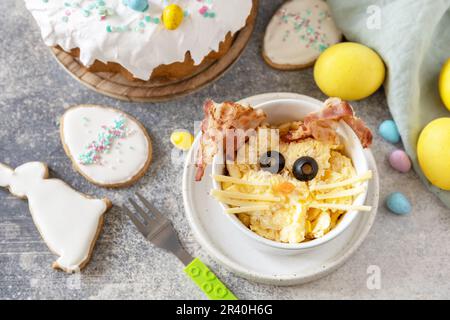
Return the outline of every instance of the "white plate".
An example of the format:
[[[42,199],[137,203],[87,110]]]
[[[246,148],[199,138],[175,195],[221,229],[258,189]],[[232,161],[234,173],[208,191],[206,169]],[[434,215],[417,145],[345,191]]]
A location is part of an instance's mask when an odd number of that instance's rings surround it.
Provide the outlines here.
[[[198,135],[185,163],[183,177],[183,198],[187,219],[197,240],[206,251],[218,262],[236,274],[247,279],[265,284],[288,285],[300,284],[317,279],[335,270],[340,266],[355,252],[367,235],[373,223],[377,211],[379,195],[379,178],[374,158],[369,150],[365,151],[369,168],[373,173],[373,177],[370,181],[367,195],[366,204],[372,206],[372,212],[361,212],[352,223],[341,235],[313,251],[291,256],[286,256],[262,252],[250,245],[249,241],[232,223],[225,215],[218,202],[208,195],[213,186],[210,178],[211,166],[206,170],[204,178],[201,182],[194,182],[195,167],[191,160],[198,147],[199,141]],[[313,98],[301,95],[289,93],[270,93],[254,96],[240,101],[254,106],[272,99],[290,98],[308,100]]]

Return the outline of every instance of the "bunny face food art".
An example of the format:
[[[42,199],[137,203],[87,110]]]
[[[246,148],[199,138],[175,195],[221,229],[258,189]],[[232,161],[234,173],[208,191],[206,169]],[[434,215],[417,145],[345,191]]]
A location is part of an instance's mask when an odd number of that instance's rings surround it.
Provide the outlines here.
[[[152,147],[150,138],[144,126],[131,116],[116,109],[94,105],[80,105],[68,109],[61,119],[60,128],[61,139],[66,153],[72,161],[74,168],[92,183],[106,187],[122,187],[130,185],[144,175],[150,164],[152,156]]]
[[[345,122],[355,133],[363,147],[369,147],[372,141],[372,134],[363,121],[356,117],[350,104],[337,98],[331,98],[325,101],[322,111],[307,115],[304,119],[273,126],[267,122],[265,113],[261,110],[229,102],[218,104],[210,101],[205,104],[205,118],[202,123],[202,135],[197,160],[197,181],[202,178],[206,165],[211,163],[214,156],[224,152],[225,173],[212,176],[219,184],[221,188],[211,190],[212,197],[227,206],[226,213],[235,214],[243,224],[258,235],[277,242],[298,243],[322,237],[337,225],[347,211],[357,210],[362,211],[371,210],[369,206],[354,206],[354,199],[365,191],[372,173],[368,171],[357,174],[351,159],[347,156],[342,138],[337,130],[339,121]]]
[[[60,257],[53,264],[54,268],[63,270],[70,273],[79,270],[84,267],[89,260],[96,240],[103,224],[103,215],[111,206],[111,202],[107,199],[94,199],[74,190],[64,182],[58,179],[48,179],[48,167],[42,162],[28,162],[14,169],[0,163],[0,187],[8,188],[12,194],[18,197],[28,199],[30,211],[34,222],[40,233],[50,250]]]

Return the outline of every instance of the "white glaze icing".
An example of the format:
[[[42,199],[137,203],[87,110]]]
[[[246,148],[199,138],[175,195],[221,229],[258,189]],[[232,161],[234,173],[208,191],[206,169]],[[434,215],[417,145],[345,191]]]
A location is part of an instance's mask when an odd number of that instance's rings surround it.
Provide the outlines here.
[[[149,157],[149,142],[147,136],[138,123],[127,115],[115,109],[91,105],[85,106],[73,107],[66,111],[62,118],[62,139],[72,159],[77,162],[77,166],[81,173],[93,181],[99,184],[106,185],[123,184],[134,178],[145,166]],[[108,151],[101,154],[101,162],[92,164],[81,164],[78,157],[85,152],[87,145],[98,138],[103,126],[111,126],[118,117],[123,117],[125,120],[125,126],[128,133],[124,138],[115,139],[112,143],[111,147]]]
[[[287,2],[281,6],[268,25],[264,40],[264,52],[271,62],[282,65],[296,65],[300,66],[309,64],[315,61],[324,50],[331,45],[338,43],[341,39],[342,35],[331,16],[327,3],[321,0],[293,0]]]
[[[175,0],[169,2],[180,5],[188,14],[183,21],[178,29],[172,31],[164,28],[163,24],[145,21],[145,17],[160,18],[165,5],[169,1],[159,0],[149,0],[149,9],[142,13],[133,10],[124,5],[121,0],[104,0],[106,7],[111,9],[111,14],[100,20],[97,10],[90,10],[89,16],[85,16],[84,9],[96,0],[79,0],[75,1],[59,0],[25,0],[26,6],[31,12],[40,27],[43,39],[48,46],[60,46],[67,51],[76,48],[80,48],[80,60],[84,65],[89,66],[96,60],[104,62],[115,62],[120,64],[131,72],[135,77],[146,80],[150,77],[154,69],[160,65],[184,61],[186,52],[190,52],[195,64],[199,64],[212,50],[217,51],[219,47],[220,42],[224,40],[228,32],[235,33],[243,27],[251,11],[252,5],[252,0]],[[205,6],[215,17],[205,17],[200,13],[200,9]],[[65,2],[72,3],[79,3],[80,7],[71,8],[65,6]],[[119,28],[126,27],[128,31],[115,32]],[[107,26],[112,28],[113,32],[108,32]]]
[[[99,226],[101,216],[109,208],[104,200],[88,198],[84,195],[74,190],[61,180],[55,179],[46,179],[47,170],[45,164],[38,162],[29,162],[13,170],[5,165],[0,164],[0,186],[9,188],[12,194],[22,198],[27,197],[31,214],[37,227],[50,250],[59,256],[55,264],[67,272],[77,271],[81,265],[87,260]]]

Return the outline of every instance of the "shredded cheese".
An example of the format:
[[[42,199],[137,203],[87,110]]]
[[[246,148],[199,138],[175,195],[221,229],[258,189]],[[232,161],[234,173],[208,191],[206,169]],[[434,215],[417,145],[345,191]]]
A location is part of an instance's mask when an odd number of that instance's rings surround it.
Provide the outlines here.
[[[271,184],[262,182],[250,181],[233,177],[221,175],[212,175],[213,179],[218,182],[227,182],[244,185],[261,186],[267,186],[267,187],[271,186]]]
[[[230,208],[226,209],[226,212],[230,214],[233,214],[247,212],[255,211],[268,210],[270,209],[270,206],[264,205],[259,205],[255,206],[246,206],[242,207]]]
[[[370,170],[356,173],[351,159],[342,153],[342,145],[331,146],[314,139],[309,138],[296,142],[286,142],[280,141],[280,151],[286,159],[286,169],[278,174],[273,174],[260,170],[249,164],[227,164],[228,174],[211,174],[211,179],[222,186],[210,192],[211,196],[226,207],[224,213],[235,214],[252,231],[261,236],[274,241],[296,243],[322,237],[339,223],[339,217],[349,212],[364,211],[372,210],[370,206],[360,205],[354,205],[354,198],[364,193],[367,189],[367,181],[374,175]],[[306,183],[296,180],[292,173],[292,165],[300,156],[309,156],[315,158],[320,169],[318,174],[314,180]],[[245,156],[247,160],[252,152],[258,154],[261,150],[260,141],[264,146],[267,141],[266,137],[262,137],[263,141],[257,140],[258,144],[254,147],[249,143],[243,148],[238,149],[238,156]],[[298,126],[290,124],[286,130],[296,129]]]
[[[213,189],[210,193],[214,196],[222,196],[230,198],[240,199],[247,200],[256,200],[265,201],[278,202],[282,200],[278,197],[277,197],[270,195],[258,194],[240,193],[242,192],[226,191]]]
[[[318,194],[314,197],[319,200],[328,199],[332,199],[344,197],[353,196],[361,193],[365,191],[365,187],[356,187],[358,188],[349,189],[341,191],[321,194]]]
[[[238,207],[245,206],[264,205],[269,205],[271,204],[267,202],[253,201],[249,201],[234,199],[229,198],[222,196],[214,196],[216,200],[217,200],[223,203],[224,204],[235,206],[240,206]]]
[[[359,176],[353,177],[349,179],[342,181],[334,183],[329,184],[317,185],[311,186],[310,189],[312,191],[324,190],[337,188],[339,187],[343,187],[352,184],[368,180],[372,178],[372,170],[371,172],[370,170],[365,173]]]
[[[369,211],[373,208],[370,206],[362,206],[348,205],[342,204],[322,203],[312,203],[308,205],[310,208],[327,209],[333,209],[347,211],[353,210],[360,211]]]

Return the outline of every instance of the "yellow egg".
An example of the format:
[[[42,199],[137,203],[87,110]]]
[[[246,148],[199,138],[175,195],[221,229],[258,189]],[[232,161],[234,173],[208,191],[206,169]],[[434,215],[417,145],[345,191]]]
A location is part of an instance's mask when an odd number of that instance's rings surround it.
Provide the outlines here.
[[[174,30],[178,28],[182,22],[182,21],[184,17],[184,13],[180,6],[179,6],[175,4],[171,4],[171,5],[166,6],[163,11],[162,18],[163,23],[167,30]]]
[[[171,134],[170,140],[173,145],[177,148],[181,150],[186,151],[190,149],[193,143],[194,139],[193,135],[191,133],[184,131],[176,131]]]
[[[361,44],[349,42],[344,42],[332,46],[325,50],[319,57],[315,64],[314,71],[314,79],[321,90],[327,95],[333,97],[339,97],[345,100],[359,100],[367,97],[374,93],[383,83],[385,76],[385,67],[383,62],[379,55],[371,49]]]
[[[434,185],[445,190],[450,190],[450,118],[440,118],[431,122],[424,128],[419,137],[417,147],[418,160],[423,172],[429,181]]]
[[[439,82],[439,89],[442,100],[447,108],[450,110],[450,59],[448,59],[446,63],[444,65],[441,71]]]

